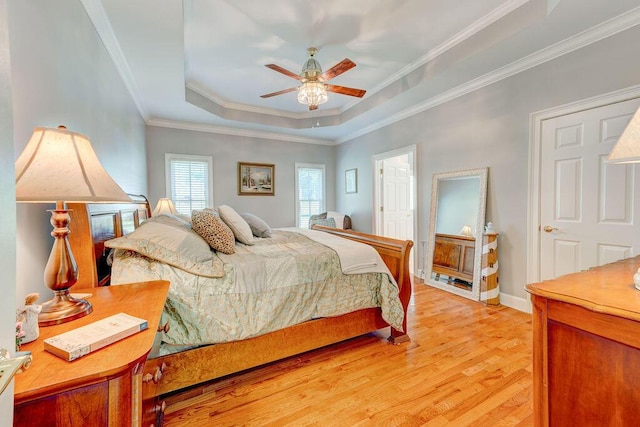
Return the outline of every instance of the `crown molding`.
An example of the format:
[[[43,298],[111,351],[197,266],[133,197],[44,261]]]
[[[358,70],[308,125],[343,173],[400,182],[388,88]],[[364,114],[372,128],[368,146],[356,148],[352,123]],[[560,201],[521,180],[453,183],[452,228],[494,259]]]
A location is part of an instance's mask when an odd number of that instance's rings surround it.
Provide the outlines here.
[[[280,141],[335,146],[335,141],[331,140],[301,136],[297,136],[288,134],[238,128],[180,121],[161,119],[155,119],[153,118],[146,121],[147,126],[152,126],[169,128],[219,134],[256,138],[267,139]]]
[[[129,92],[138,111],[146,122],[149,118],[143,101],[139,94],[139,90],[132,73],[121,49],[112,27],[100,0],[80,0],[99,37],[102,41],[116,68]]]
[[[302,120],[311,118],[340,115],[341,109],[315,110],[312,115],[309,111],[303,112],[293,112],[262,107],[245,104],[230,102],[213,94],[205,88],[195,83],[187,83],[184,88],[191,90],[223,108],[246,112],[256,113],[291,119]]]
[[[424,101],[387,118],[336,140],[337,144],[345,142],[389,125],[469,93],[517,74],[587,46],[640,24],[640,6],[587,30],[497,69]]]

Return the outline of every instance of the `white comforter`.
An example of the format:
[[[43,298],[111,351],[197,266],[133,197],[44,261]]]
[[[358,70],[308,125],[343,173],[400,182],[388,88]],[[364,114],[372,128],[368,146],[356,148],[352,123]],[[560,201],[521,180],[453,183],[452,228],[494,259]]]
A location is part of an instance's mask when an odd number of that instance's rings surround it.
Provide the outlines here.
[[[346,274],[371,273],[382,273],[387,274],[392,282],[396,282],[378,252],[372,247],[321,231],[307,229],[293,228],[282,228],[282,230],[296,232],[302,234],[311,239],[332,249],[337,253],[340,260],[342,272]]]

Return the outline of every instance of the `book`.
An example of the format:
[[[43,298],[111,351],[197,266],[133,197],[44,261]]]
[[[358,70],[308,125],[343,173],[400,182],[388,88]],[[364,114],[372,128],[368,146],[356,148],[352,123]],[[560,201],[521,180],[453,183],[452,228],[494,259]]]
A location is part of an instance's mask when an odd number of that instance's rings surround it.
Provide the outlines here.
[[[134,317],[125,313],[119,313],[78,328],[52,337],[44,340],[44,349],[49,352],[68,361],[72,361],[104,347],[148,328],[148,323],[146,320]]]

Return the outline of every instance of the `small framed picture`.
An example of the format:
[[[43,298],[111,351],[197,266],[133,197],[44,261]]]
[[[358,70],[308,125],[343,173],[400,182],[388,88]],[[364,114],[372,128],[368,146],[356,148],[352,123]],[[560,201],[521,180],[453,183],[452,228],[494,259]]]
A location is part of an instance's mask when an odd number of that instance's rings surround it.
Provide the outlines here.
[[[345,193],[349,194],[352,193],[357,193],[357,168],[352,169],[345,170]]]
[[[275,165],[271,164],[253,163],[238,162],[238,195],[269,195],[273,196],[275,193]]]

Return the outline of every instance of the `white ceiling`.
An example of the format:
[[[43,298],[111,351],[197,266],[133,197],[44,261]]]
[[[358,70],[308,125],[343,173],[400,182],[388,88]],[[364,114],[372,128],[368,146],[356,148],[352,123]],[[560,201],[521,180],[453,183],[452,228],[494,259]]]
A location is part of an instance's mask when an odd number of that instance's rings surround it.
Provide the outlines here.
[[[336,144],[356,137],[539,64],[640,23],[640,0],[262,0],[81,0],[118,68],[146,122],[155,125],[314,143]],[[263,66],[274,63],[298,74],[307,58],[306,49],[312,46],[318,48],[317,59],[325,71],[347,57],[358,66],[331,80],[332,84],[364,89],[368,92],[362,99],[331,93],[328,101],[313,112],[297,102],[295,92],[264,99],[259,95],[297,86],[297,81]]]

